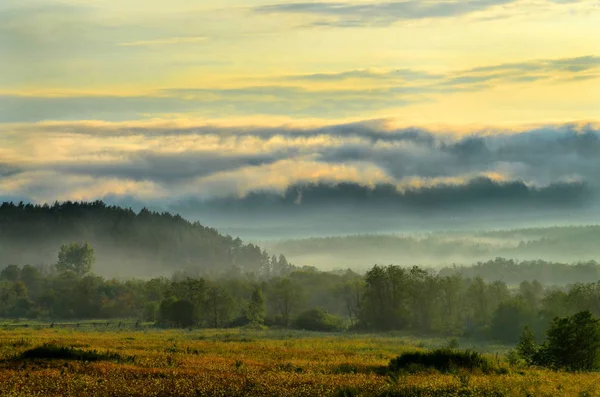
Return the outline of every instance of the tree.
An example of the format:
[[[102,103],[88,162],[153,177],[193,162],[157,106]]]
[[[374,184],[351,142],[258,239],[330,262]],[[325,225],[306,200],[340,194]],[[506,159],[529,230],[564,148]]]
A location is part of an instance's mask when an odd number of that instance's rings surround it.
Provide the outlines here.
[[[151,302],[146,302],[143,308],[142,315],[143,322],[144,321],[153,322],[155,321],[159,311],[160,303],[155,301],[149,301]]]
[[[162,324],[169,324],[172,322],[171,318],[172,308],[173,304],[177,301],[177,297],[171,296],[164,299],[160,302],[158,313],[159,321]]]
[[[346,309],[346,313],[353,323],[355,325],[359,317],[360,313],[362,296],[364,288],[364,281],[359,278],[355,278],[351,280],[344,283],[341,287],[341,293]]]
[[[21,271],[21,281],[27,286],[29,293],[30,297],[36,297],[39,295],[42,282],[42,275],[39,270],[35,267],[30,265],[25,265]]]
[[[94,249],[86,242],[82,245],[76,243],[72,243],[68,245],[62,245],[58,257],[58,261],[55,266],[60,273],[71,272],[79,276],[82,276],[91,271],[93,265],[95,261]]]
[[[0,279],[3,279],[8,281],[15,282],[19,280],[21,276],[21,269],[16,265],[10,265],[1,270],[0,273]]]
[[[368,328],[379,330],[384,330],[403,329],[409,321],[409,312],[408,307],[410,298],[409,293],[409,288],[412,282],[417,283],[417,274],[415,271],[413,279],[406,270],[397,266],[392,265],[385,267],[376,265],[366,273],[365,277],[364,296],[360,307],[359,318],[362,325]],[[413,296],[413,300],[420,299]]]
[[[231,319],[231,317],[233,306],[233,299],[227,290],[216,284],[212,284],[207,289],[205,301],[204,300],[205,313],[209,326],[216,328],[221,328],[228,324]]]
[[[298,309],[301,303],[302,293],[300,286],[294,283],[288,278],[275,280],[274,284],[269,291],[269,301],[281,318],[283,324],[286,328],[290,325],[292,316]]]
[[[521,358],[522,358],[530,365],[536,363],[539,349],[535,341],[535,335],[528,326],[526,326],[520,338],[519,342],[517,346],[517,352]]]
[[[554,319],[547,333],[547,339],[544,348],[544,355],[548,361],[546,364],[558,368],[562,368],[573,371],[590,371],[600,368],[600,320],[594,318],[590,311],[582,311],[572,316]]]
[[[499,340],[505,342],[513,343],[517,341],[519,337],[519,331],[526,325],[531,324],[533,318],[532,314],[529,310],[527,303],[522,299],[517,298],[500,303],[493,315],[491,321],[491,335],[495,340]]]
[[[249,304],[245,311],[245,316],[247,320],[251,323],[256,324],[263,324],[265,317],[265,299],[262,291],[258,286],[253,290]]]

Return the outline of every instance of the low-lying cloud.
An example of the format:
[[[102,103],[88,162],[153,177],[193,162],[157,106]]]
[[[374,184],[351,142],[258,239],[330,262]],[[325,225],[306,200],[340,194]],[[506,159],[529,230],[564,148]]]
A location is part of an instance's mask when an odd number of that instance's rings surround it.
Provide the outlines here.
[[[0,194],[6,197],[21,197],[38,202],[73,199],[88,200],[106,197],[129,197],[156,205],[171,205],[191,199],[203,201],[230,199],[243,201],[254,194],[268,194],[290,198],[290,192],[301,192],[288,201],[300,205],[315,201],[324,187],[356,185],[362,199],[356,203],[367,206],[385,191],[385,203],[393,202],[402,207],[444,207],[448,205],[497,204],[511,200],[547,203],[558,207],[576,202],[594,192],[600,184],[600,127],[592,124],[552,125],[518,131],[488,130],[463,134],[414,128],[391,129],[384,123],[366,122],[313,128],[278,128],[198,126],[179,127],[144,124],[69,123],[4,125],[2,129],[4,162],[0,166]],[[352,201],[352,195],[346,193],[334,196],[335,202]],[[303,193],[303,186],[314,186]]]

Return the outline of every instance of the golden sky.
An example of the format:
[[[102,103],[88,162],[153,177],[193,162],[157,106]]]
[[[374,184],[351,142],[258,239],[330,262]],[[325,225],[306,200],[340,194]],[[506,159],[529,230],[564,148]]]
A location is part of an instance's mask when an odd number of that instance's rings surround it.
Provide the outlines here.
[[[297,2],[270,0],[221,0],[217,3],[198,0],[3,0],[0,5],[0,66],[1,122],[34,122],[42,120],[94,120],[117,121],[167,118],[230,121],[251,117],[266,123],[281,119],[341,121],[390,117],[408,124],[502,124],[600,119],[600,2],[596,0],[438,0]]]
[[[46,201],[107,199],[121,204],[131,201],[159,205],[226,197],[242,198],[255,191],[281,193],[303,184],[345,182],[369,189],[379,184],[394,187],[402,203],[408,190],[463,202],[468,206],[499,196],[561,205],[568,198],[600,196],[600,0],[459,0],[349,1],[223,0],[0,0],[0,200]]]

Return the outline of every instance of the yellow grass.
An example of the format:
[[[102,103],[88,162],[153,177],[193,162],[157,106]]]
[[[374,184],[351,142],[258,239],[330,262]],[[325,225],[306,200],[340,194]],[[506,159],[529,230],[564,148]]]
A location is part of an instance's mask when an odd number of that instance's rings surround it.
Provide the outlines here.
[[[423,373],[393,377],[375,374],[374,369],[388,364],[390,359],[405,351],[414,349],[414,341],[391,336],[341,336],[263,331],[209,331],[205,330],[183,331],[113,331],[107,332],[48,329],[44,330],[23,329],[19,330],[0,330],[0,396],[265,396],[446,396],[559,396],[563,395],[584,396],[600,395],[600,374],[571,374],[541,370],[510,368],[508,373],[500,375]],[[90,362],[55,360],[24,360],[19,358],[20,353],[45,343],[51,343],[104,353],[108,351],[136,358],[133,362],[106,361]]]

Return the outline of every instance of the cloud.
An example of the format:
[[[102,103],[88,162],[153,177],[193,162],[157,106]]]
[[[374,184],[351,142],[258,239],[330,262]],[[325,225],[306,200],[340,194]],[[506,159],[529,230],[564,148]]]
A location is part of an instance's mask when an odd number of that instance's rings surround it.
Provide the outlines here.
[[[398,195],[406,195],[414,191],[435,195],[439,186],[456,189],[456,203],[464,202],[457,187],[479,188],[475,181],[488,180],[499,186],[547,192],[558,186],[593,190],[600,187],[600,127],[592,124],[550,125],[518,131],[484,130],[462,135],[441,131],[434,132],[419,128],[391,128],[382,123],[371,122],[335,125],[312,128],[272,127],[223,127],[204,125],[183,127],[146,124],[60,123],[26,125],[7,125],[3,126],[5,162],[0,166],[0,190],[4,194],[54,201],[56,195],[82,197],[85,190],[88,196],[131,193],[134,197],[162,202],[174,202],[192,197],[203,198],[243,197],[257,191],[269,191],[280,195],[292,186],[315,183],[334,185],[350,183],[367,188],[383,185],[393,186]]]
[[[253,10],[258,13],[271,14],[293,14],[308,15],[323,18],[316,21],[313,25],[324,26],[352,27],[363,26],[382,26],[389,25],[401,20],[409,20],[435,18],[443,18],[460,16],[515,2],[517,0],[475,0],[453,1],[435,1],[407,0],[405,1],[360,3],[356,2],[332,2],[284,3],[257,7]]]
[[[8,93],[0,96],[0,122],[32,122],[46,120],[94,120],[123,121],[183,114],[196,117],[214,118],[226,116],[251,116],[260,115],[341,119],[351,117],[366,117],[374,111],[384,111],[426,102],[436,101],[443,95],[484,91],[513,84],[547,84],[559,82],[566,83],[598,78],[600,66],[600,56],[584,56],[571,58],[536,60],[485,66],[464,70],[453,70],[443,73],[411,69],[396,69],[384,71],[366,70],[353,70],[334,73],[319,73],[296,75],[268,76],[263,85],[249,85],[238,82],[236,86],[224,88],[173,88],[161,89],[137,95],[77,95],[67,94],[31,95]]]
[[[385,27],[401,21],[409,21],[429,19],[438,19],[477,15],[475,20],[484,21],[494,20],[529,12],[537,12],[551,10],[560,6],[568,8],[569,13],[580,12],[586,13],[597,8],[597,4],[592,0],[550,0],[530,3],[517,0],[467,0],[463,1],[445,0],[406,0],[400,1],[365,2],[353,1],[319,2],[288,2],[259,6],[253,9],[255,13],[272,15],[285,14],[303,16],[311,18],[307,26],[352,28],[361,27]]]
[[[64,96],[0,95],[0,122],[32,122],[46,120],[97,120],[122,121],[176,114],[187,114],[210,118],[221,117],[225,114],[230,115],[276,115],[308,117],[346,117],[384,108],[398,108],[418,100],[413,94],[411,98],[401,92],[392,92],[386,88],[366,90],[311,90],[299,87],[271,86],[243,87],[231,89],[175,89],[159,91],[147,95],[123,96],[100,95]]]
[[[379,72],[372,70],[364,69],[366,70],[354,70],[335,73],[319,73],[287,76],[285,79],[295,81],[313,81],[317,82],[322,81],[329,82],[341,81],[355,79],[380,80],[402,80],[411,81],[437,79],[443,78],[444,75],[411,69],[401,69],[385,72]]]
[[[181,44],[194,43],[198,43],[206,41],[208,37],[197,36],[199,37],[173,37],[158,39],[148,40],[144,40],[125,42],[120,43],[117,45],[124,46],[145,46],[164,45]]]

